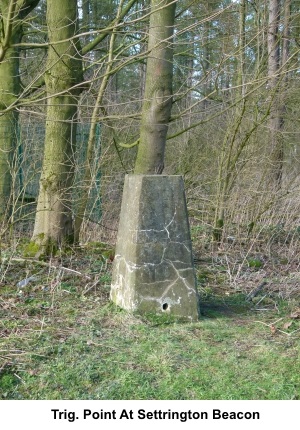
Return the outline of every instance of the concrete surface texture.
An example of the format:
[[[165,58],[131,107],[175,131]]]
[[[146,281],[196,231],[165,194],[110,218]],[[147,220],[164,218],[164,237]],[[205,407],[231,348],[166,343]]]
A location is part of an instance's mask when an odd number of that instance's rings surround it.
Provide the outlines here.
[[[111,300],[121,307],[142,314],[168,314],[189,321],[197,321],[199,316],[199,300],[196,285],[196,279],[193,264],[192,249],[183,180],[181,176],[149,175],[126,175],[125,180],[119,226],[113,270],[111,290]]]

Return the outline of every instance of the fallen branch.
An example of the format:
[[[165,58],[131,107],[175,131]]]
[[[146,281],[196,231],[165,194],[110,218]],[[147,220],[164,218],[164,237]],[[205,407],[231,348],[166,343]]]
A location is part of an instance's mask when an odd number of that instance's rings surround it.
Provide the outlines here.
[[[246,298],[246,301],[250,301],[251,300],[257,295],[261,292],[264,286],[268,284],[267,283],[266,281],[263,281],[260,285],[249,293]]]
[[[266,326],[271,330],[272,334],[275,334],[275,332],[280,332],[278,333],[284,334],[290,337],[291,336],[295,333],[299,331],[300,331],[300,328],[293,331],[289,333],[285,331],[281,330],[274,325],[283,319],[284,318],[281,318],[279,319],[273,323],[269,324],[265,323],[261,321],[255,321],[253,322],[258,323]]]
[[[72,269],[62,266],[56,266],[46,262],[38,260],[25,258],[15,257],[14,257],[9,259],[7,258],[6,260],[17,262],[31,262],[39,265],[45,267],[52,268],[50,269],[62,270],[73,274],[79,276],[83,277],[89,280],[93,279],[89,276],[83,273],[76,270]],[[2,261],[4,260],[3,258]]]

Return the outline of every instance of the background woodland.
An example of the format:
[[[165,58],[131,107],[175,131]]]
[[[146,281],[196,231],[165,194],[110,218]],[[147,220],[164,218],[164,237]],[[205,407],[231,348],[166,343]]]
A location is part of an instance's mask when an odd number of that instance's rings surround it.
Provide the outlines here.
[[[124,174],[144,170],[135,168],[141,158],[145,164],[151,153],[136,158],[145,128],[143,113],[151,95],[144,93],[147,70],[155,44],[148,49],[149,18],[157,10],[166,11],[174,6],[171,1],[117,1],[1,0],[0,5],[0,184],[1,236],[5,238],[25,234],[31,237],[32,254],[39,253],[40,244],[46,254],[68,243],[84,243],[90,240],[115,241]],[[299,72],[299,2],[274,0],[238,1],[180,1],[175,2],[174,36],[166,36],[165,45],[172,56],[167,62],[172,64],[171,77],[173,93],[164,160],[164,174],[184,175],[191,225],[202,238],[201,242],[244,241],[259,237],[266,230],[277,235],[286,235],[289,242],[295,240],[299,234]]]

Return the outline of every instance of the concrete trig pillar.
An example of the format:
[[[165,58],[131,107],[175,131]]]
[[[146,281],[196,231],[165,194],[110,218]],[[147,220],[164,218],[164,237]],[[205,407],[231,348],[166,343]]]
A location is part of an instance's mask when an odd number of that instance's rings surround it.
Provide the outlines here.
[[[147,175],[134,175],[126,175],[125,179],[115,257],[113,268],[111,291],[111,300],[124,309],[136,312],[140,314],[169,314],[180,319],[191,321],[197,321],[199,316],[199,303],[192,254],[192,249],[183,180],[181,176]]]

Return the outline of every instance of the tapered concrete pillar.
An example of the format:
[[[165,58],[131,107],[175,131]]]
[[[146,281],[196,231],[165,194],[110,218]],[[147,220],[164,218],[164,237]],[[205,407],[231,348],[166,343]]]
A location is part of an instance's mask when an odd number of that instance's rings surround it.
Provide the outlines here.
[[[197,321],[199,316],[199,303],[193,264],[192,251],[183,180],[180,176],[144,175],[126,175],[125,180],[119,226],[113,270],[111,290],[111,300],[124,309],[135,311],[141,314],[168,314],[189,321]]]

